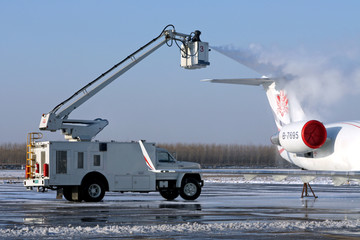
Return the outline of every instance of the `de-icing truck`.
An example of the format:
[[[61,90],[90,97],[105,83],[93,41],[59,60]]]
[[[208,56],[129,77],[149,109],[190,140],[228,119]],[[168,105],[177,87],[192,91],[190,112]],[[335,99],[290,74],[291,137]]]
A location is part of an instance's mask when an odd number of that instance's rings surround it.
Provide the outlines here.
[[[209,65],[208,59],[209,43],[200,41],[200,31],[196,31],[190,34],[177,33],[173,25],[167,25],[161,34],[89,83],[57,106],[47,114],[43,114],[39,126],[40,130],[53,131],[60,130],[68,141],[38,141],[42,137],[42,133],[29,133],[27,143],[26,176],[24,184],[29,190],[35,187],[39,190],[51,189],[61,191],[66,200],[73,201],[81,201],[96,202],[102,200],[106,191],[127,192],[149,192],[158,191],[166,200],[172,200],[179,196],[186,200],[194,200],[199,197],[203,183],[201,175],[195,172],[159,171],[155,169],[200,169],[200,165],[196,163],[178,161],[166,150],[158,147],[154,144],[143,141],[133,142],[119,142],[113,141],[107,142],[91,141],[109,122],[105,119],[85,120],[69,119],[69,114],[121,75],[166,43],[170,47],[174,41],[181,51],[181,66],[186,69],[194,69],[203,68]],[[165,37],[162,41],[138,57],[137,54],[150,47],[162,37]],[[111,76],[99,83],[99,80],[111,73]],[[120,65],[126,65],[114,73],[113,73]],[[58,112],[64,105],[66,108]],[[183,44],[180,48],[179,41]]]
[[[145,161],[147,160],[142,153],[140,143],[144,146],[149,157],[153,162],[155,168],[168,169],[200,169],[200,165],[195,163],[178,161],[166,150],[155,146],[155,143],[139,142],[88,142],[46,141],[42,142],[35,142],[32,150],[36,160],[34,177],[24,180],[25,187],[37,187],[40,189],[48,188],[53,189],[62,189],[64,197],[70,201],[101,201],[106,191],[129,192],[148,192],[159,191],[162,196],[168,200],[172,200],[179,196],[187,200],[194,200],[200,195],[203,184],[200,174],[188,173],[161,173],[154,171],[150,171]]]

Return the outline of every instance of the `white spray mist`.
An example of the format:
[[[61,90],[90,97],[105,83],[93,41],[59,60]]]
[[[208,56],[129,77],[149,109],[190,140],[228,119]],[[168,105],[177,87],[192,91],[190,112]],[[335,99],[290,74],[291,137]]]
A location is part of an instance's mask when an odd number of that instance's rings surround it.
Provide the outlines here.
[[[299,100],[305,111],[307,118],[313,118],[321,120],[321,114],[329,110],[332,104],[339,100],[347,94],[360,94],[360,66],[355,64],[353,60],[358,60],[359,55],[357,50],[349,51],[331,49],[322,53],[318,52],[314,53],[301,48],[290,51],[281,51],[275,48],[271,49],[265,49],[261,46],[256,44],[252,44],[246,49],[242,49],[231,46],[211,47],[215,50],[233,59],[263,75],[274,78],[280,78],[279,83],[290,95],[295,96]]]

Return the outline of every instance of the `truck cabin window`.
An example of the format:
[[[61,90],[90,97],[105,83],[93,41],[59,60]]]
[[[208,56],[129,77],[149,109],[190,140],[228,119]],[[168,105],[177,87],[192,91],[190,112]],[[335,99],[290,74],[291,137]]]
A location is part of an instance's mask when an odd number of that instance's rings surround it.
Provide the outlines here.
[[[158,157],[158,161],[161,162],[175,162],[175,159],[167,152],[159,152],[157,153]]]

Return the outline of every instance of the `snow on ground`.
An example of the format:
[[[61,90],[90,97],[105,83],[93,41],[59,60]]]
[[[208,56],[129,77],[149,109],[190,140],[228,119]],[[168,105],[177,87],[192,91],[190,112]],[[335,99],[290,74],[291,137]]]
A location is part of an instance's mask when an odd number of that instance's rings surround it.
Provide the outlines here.
[[[221,174],[216,175],[212,174],[205,174],[203,175],[205,182],[212,183],[227,183],[231,184],[231,183],[235,184],[242,183],[252,183],[257,184],[261,183],[274,184],[301,184],[303,183],[300,177],[289,177],[284,180],[280,181],[276,181],[271,177],[258,177],[254,179],[250,180],[246,180],[244,177],[240,176]],[[4,183],[18,182],[23,180],[25,174],[25,170],[0,170],[0,182],[2,179]],[[313,184],[332,184],[331,178],[327,177],[319,177],[310,182]],[[352,185],[359,185],[359,183],[355,181],[350,181],[349,184]]]
[[[270,177],[257,178],[250,181],[234,175],[203,175],[206,182],[201,199],[195,202],[177,201],[164,201],[156,194],[130,194],[110,193],[105,201],[98,203],[69,203],[64,200],[54,200],[54,192],[46,193],[37,193],[33,191],[25,191],[21,183],[24,176],[24,170],[0,170],[0,189],[3,212],[6,216],[0,222],[0,234],[1,238],[24,239],[32,239],[41,238],[45,239],[114,238],[142,238],[207,239],[211,238],[234,239],[246,236],[252,239],[261,239],[269,234],[280,235],[287,237],[300,238],[306,237],[312,239],[323,236],[345,236],[360,237],[360,215],[358,206],[358,187],[351,187],[335,188],[331,186],[332,182],[330,178],[318,178],[313,183],[322,185],[317,190],[323,190],[319,199],[300,200],[291,193],[298,191],[296,187],[286,186],[286,190],[278,187],[262,188],[257,184],[302,184],[300,178],[292,177],[277,183]],[[123,211],[128,211],[128,207],[138,212],[131,218]],[[80,219],[90,218],[89,216],[100,219],[94,222],[85,222]],[[41,202],[41,208],[35,211],[37,207],[37,202]],[[238,186],[237,183],[246,183],[251,185]],[[103,218],[107,222],[100,222]],[[196,208],[190,208],[196,204]]]
[[[22,182],[25,176],[25,170],[0,170],[0,183],[9,183]]]
[[[0,179],[10,178],[14,178],[14,179],[18,178],[22,178],[25,177],[25,170],[0,170]]]
[[[44,237],[55,236],[58,238],[63,237],[65,238],[71,236],[70,238],[99,236],[106,237],[119,235],[123,236],[135,236],[148,235],[155,236],[170,234],[174,235],[178,234],[185,235],[191,234],[200,235],[205,233],[218,234],[230,232],[250,232],[255,231],[260,233],[263,232],[272,233],[288,231],[296,232],[305,230],[309,232],[314,231],[326,231],[331,229],[331,231],[346,230],[354,235],[360,235],[357,230],[360,226],[360,220],[352,220],[336,221],[326,220],[324,221],[279,221],[269,222],[249,221],[241,222],[219,223],[207,223],[209,224],[199,223],[167,224],[153,225],[122,226],[118,225],[102,226],[98,225],[94,227],[86,226],[57,226],[44,227],[32,226],[18,227],[10,229],[0,229],[0,235],[3,237]]]
[[[300,177],[287,177],[285,180],[279,181],[274,180],[271,176],[265,177],[257,177],[251,180],[247,180],[243,177],[239,176],[229,175],[221,174],[223,175],[215,175],[211,174],[208,175],[204,174],[204,176],[205,182],[212,183],[218,183],[239,184],[245,183],[252,184],[303,184],[303,182]],[[332,185],[333,183],[331,178],[329,177],[319,177],[310,182],[311,184]],[[351,185],[358,185],[360,184],[356,181],[349,181],[350,186]]]

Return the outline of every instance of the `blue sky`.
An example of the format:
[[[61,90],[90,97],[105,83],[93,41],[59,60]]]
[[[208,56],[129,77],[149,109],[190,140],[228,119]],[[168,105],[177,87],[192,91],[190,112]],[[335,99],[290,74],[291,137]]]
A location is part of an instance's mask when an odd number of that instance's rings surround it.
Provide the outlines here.
[[[330,89],[339,88],[338,82],[332,87],[333,81],[319,83],[330,86],[316,98],[307,98],[304,105],[311,103],[311,109],[316,109],[320,118],[326,122],[359,119],[359,108],[356,103],[360,101],[359,80],[355,77],[359,71],[360,1],[261,1],[245,0],[241,1],[183,1],[179,2],[163,1],[0,1],[0,28],[2,32],[0,40],[0,95],[1,133],[0,142],[25,142],[27,132],[37,131],[42,112],[47,113],[56,105],[135,50],[158,35],[166,24],[174,24],[178,32],[189,33],[199,28],[202,33],[201,39],[213,46],[232,46],[236,48],[247,48],[253,44],[260,46],[267,54],[291,61],[314,62],[314,66],[320,65],[316,72],[321,76],[327,76],[328,69],[336,69],[341,76],[355,78],[349,81],[343,80],[344,90],[335,98]],[[262,88],[204,83],[201,79],[218,78],[259,77],[257,73],[214,51],[210,52],[210,68],[193,71],[181,69],[179,49],[164,46],[110,85],[71,114],[71,118],[82,119],[106,118],[110,123],[95,139],[125,141],[143,139],[157,142],[268,144],[270,136],[277,131]],[[64,139],[59,132],[44,134],[47,140]]]

